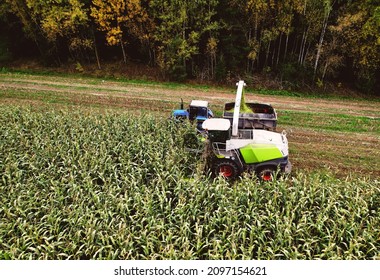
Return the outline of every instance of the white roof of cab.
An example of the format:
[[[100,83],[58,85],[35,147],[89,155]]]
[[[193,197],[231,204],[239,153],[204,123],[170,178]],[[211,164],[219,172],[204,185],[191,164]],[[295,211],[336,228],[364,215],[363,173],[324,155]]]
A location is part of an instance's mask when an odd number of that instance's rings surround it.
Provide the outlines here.
[[[211,131],[216,131],[214,130],[222,131],[226,131],[230,128],[231,124],[229,120],[228,119],[218,118],[211,118],[213,119],[208,119],[203,122],[202,127],[203,129]]]
[[[196,100],[192,100],[190,106],[199,107],[208,107],[208,101]]]

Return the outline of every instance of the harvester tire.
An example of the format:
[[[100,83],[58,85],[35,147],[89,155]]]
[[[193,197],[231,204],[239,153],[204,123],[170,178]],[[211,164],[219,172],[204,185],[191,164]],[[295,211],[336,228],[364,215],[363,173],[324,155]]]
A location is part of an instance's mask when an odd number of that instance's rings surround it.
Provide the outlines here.
[[[238,166],[234,161],[225,159],[223,160],[219,160],[214,163],[213,168],[213,173],[215,177],[220,176],[221,176],[228,180],[228,181],[232,181],[236,179],[240,175],[240,171]]]
[[[269,166],[260,169],[256,171],[256,173],[260,181],[269,182],[269,181],[273,181],[276,176],[276,168],[271,166]]]

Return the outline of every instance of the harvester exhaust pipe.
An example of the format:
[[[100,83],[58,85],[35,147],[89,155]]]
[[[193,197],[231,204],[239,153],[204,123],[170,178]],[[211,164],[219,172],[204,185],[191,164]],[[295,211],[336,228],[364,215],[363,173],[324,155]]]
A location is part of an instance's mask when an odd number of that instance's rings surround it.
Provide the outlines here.
[[[184,109],[184,105],[182,97],[181,100],[180,109],[183,110]]]
[[[236,85],[238,86],[236,95],[234,111],[233,116],[232,133],[232,137],[238,137],[238,128],[240,109],[241,104],[243,89],[245,85],[246,87],[246,85],[243,80],[240,80]]]

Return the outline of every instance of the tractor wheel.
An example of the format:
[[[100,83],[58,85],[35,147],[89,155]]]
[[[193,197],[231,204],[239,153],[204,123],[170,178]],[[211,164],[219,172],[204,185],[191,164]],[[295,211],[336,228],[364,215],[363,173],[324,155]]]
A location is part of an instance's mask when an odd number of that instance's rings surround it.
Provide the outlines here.
[[[276,175],[276,168],[272,167],[265,167],[257,171],[257,175],[259,179],[259,180],[264,181],[273,181]]]
[[[213,170],[213,174],[216,176],[214,177],[221,176],[228,180],[232,181],[236,179],[240,174],[240,171],[238,166],[234,161],[230,160],[220,160],[215,163],[214,162]]]

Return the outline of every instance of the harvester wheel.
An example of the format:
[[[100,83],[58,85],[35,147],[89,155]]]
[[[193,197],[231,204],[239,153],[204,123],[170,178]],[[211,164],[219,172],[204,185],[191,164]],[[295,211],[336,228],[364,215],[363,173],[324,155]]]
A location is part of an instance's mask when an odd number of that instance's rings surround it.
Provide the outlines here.
[[[265,167],[257,171],[257,175],[259,179],[259,180],[264,181],[271,181],[275,178],[276,174],[276,169],[273,167]]]
[[[213,169],[213,173],[215,176],[221,176],[228,180],[233,180],[237,178],[240,174],[240,172],[239,168],[237,164],[231,160],[220,160],[215,163],[214,164]]]

